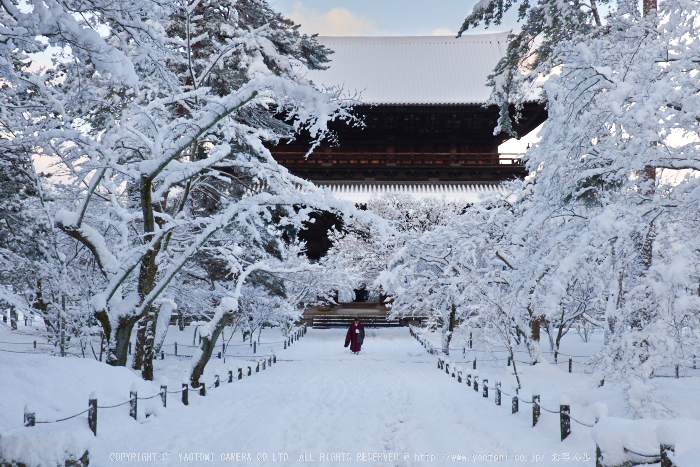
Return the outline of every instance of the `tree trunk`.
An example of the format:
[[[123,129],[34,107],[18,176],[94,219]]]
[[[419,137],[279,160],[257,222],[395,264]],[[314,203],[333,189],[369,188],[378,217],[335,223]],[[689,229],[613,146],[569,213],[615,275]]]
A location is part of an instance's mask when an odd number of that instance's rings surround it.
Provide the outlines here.
[[[135,366],[137,359],[142,365],[142,377],[146,380],[153,380],[153,366],[155,329],[158,317],[158,308],[151,305],[144,310],[143,327],[139,327],[138,357],[135,354]],[[156,258],[160,248],[159,242],[145,254],[140,267],[138,289],[141,305],[149,293],[154,289],[158,270]],[[156,225],[155,220],[151,189],[152,183],[150,179],[143,179],[141,183],[141,199],[144,227],[144,241],[148,242],[152,240]]]
[[[145,351],[146,333],[147,319],[145,317],[138,321],[137,326],[136,338],[133,361],[132,368],[135,370],[140,370],[142,369]]]
[[[214,326],[210,336],[203,336],[200,334],[201,341],[200,348],[197,355],[195,355],[195,361],[190,378],[192,387],[200,387],[199,379],[202,375],[205,367],[212,355],[219,336],[225,327],[229,322],[235,313],[233,310],[222,314],[221,318],[219,320]]]
[[[539,317],[535,317],[533,316],[531,320],[531,339],[536,341],[539,342],[540,340],[540,331],[541,321]]]
[[[120,320],[114,333],[110,332],[106,332],[105,334],[111,336],[108,343],[108,351],[106,361],[109,364],[113,366],[126,366],[128,354],[128,349],[131,333],[138,318],[134,318],[128,319],[124,318]],[[110,330],[109,325],[104,331]]]
[[[453,304],[451,307],[451,311],[449,315],[449,318],[446,324],[443,328],[445,330],[443,334],[443,352],[447,355],[449,355],[449,348],[453,332],[455,327],[456,315],[456,306]]]
[[[657,1],[655,0],[643,0],[643,12],[644,16],[648,16],[652,10],[657,10]]]
[[[152,381],[154,377],[153,360],[155,356],[155,334],[159,311],[160,308],[152,305],[148,307],[148,312],[145,318],[147,320],[144,353],[144,358],[142,376],[144,380]]]
[[[530,317],[530,335],[526,337],[526,344],[528,349],[530,360],[530,364],[534,365],[542,361],[542,354],[540,344],[540,330],[542,317],[536,315],[528,305],[528,310]]]
[[[535,365],[543,360],[541,348],[539,341],[532,338],[527,338],[526,343],[528,350],[531,365]]]

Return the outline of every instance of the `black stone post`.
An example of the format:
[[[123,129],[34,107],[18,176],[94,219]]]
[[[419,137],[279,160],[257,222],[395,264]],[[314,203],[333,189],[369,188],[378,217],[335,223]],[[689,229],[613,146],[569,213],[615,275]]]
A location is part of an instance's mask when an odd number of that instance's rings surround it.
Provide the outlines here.
[[[137,399],[138,401],[137,393],[135,390],[131,390],[130,393],[130,410],[129,415],[135,419],[133,420],[137,420]]]
[[[495,385],[495,391],[496,389],[495,398],[495,404],[499,406],[501,405],[501,384],[500,382],[496,382]]]
[[[570,411],[570,405],[565,405],[561,404],[560,407],[560,421],[561,441],[567,438],[571,432]]]
[[[540,414],[540,408],[539,404],[540,400],[540,396],[538,395],[533,394],[532,397],[533,410],[532,415],[532,424],[533,428],[537,424]]]
[[[219,387],[220,385],[220,376],[217,372],[217,374],[215,374],[215,380],[214,387]]]
[[[188,383],[182,383],[182,399],[183,405],[187,406],[188,404],[188,394],[189,392],[188,387]]]
[[[238,369],[238,380],[241,380],[243,376],[243,370],[240,366]]]
[[[252,367],[250,366],[246,367],[248,368],[247,376],[251,376],[252,374]]]
[[[257,344],[255,340],[253,343],[253,352],[255,355],[257,348]]]
[[[466,378],[466,384],[469,386],[471,386],[471,374],[469,373],[467,373]]]
[[[477,361],[476,357],[474,357],[473,362],[473,369],[476,370],[477,366]]]
[[[483,392],[482,394],[484,398],[488,398],[488,379],[482,379]]]
[[[259,372],[260,370],[260,362],[258,362],[257,361],[256,366],[255,372]]]
[[[462,383],[462,372],[460,371],[458,371],[457,375],[457,379],[458,383]]]
[[[276,363],[276,354],[273,354],[273,363]]]
[[[663,467],[675,467],[670,457],[669,456],[669,452],[672,457],[675,452],[675,446],[668,444],[660,444],[660,455],[661,459],[660,466]]]
[[[17,330],[18,326],[17,325],[18,315],[16,310],[14,306],[11,306],[10,311],[10,315],[11,329],[13,330]]]
[[[284,344],[284,349],[288,348],[287,347],[287,342],[285,339]]]
[[[262,361],[262,370],[265,370],[266,368],[266,361],[264,358]]]
[[[572,358],[569,358],[569,373],[572,373]]]
[[[230,367],[228,370],[228,383],[232,383],[233,381],[233,371]]]
[[[97,421],[97,400],[93,393],[89,399],[88,422],[89,427],[96,437]]]
[[[27,405],[25,405],[24,410],[24,426],[28,427],[35,426],[36,421],[35,418],[35,412]]]
[[[473,379],[473,385],[474,391],[478,393],[478,376],[475,372]]]
[[[515,394],[512,399],[512,414],[518,413],[519,407],[518,390],[519,389],[515,388]]]
[[[175,342],[174,345],[174,352],[175,356],[178,356],[178,349],[177,342]]]
[[[473,339],[472,332],[470,332],[469,337],[469,348],[471,349],[473,346]]]
[[[162,403],[164,408],[167,407],[167,385],[161,385],[160,390],[161,388],[161,397]]]

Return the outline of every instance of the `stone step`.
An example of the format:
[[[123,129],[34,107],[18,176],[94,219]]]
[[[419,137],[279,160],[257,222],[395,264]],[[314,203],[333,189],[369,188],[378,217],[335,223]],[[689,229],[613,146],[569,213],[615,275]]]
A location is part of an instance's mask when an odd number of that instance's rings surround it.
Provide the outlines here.
[[[342,327],[344,328],[349,326],[354,320],[354,315],[341,315],[319,316],[314,316],[306,317],[312,319],[312,327],[318,329],[335,328]],[[360,321],[364,327],[372,328],[375,327],[396,327],[400,326],[399,319],[387,320],[385,315],[377,315],[371,316],[363,315]]]
[[[366,309],[370,308],[381,309],[385,309],[381,303],[377,302],[343,302],[338,304],[338,307],[346,309]]]

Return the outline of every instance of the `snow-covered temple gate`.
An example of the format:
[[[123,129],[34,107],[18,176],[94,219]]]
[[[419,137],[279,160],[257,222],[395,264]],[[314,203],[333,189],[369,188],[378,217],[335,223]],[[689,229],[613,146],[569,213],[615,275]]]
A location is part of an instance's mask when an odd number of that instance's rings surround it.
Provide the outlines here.
[[[282,143],[271,149],[275,159],[295,174],[329,188],[339,198],[364,204],[373,194],[406,193],[416,197],[434,196],[473,201],[483,192],[496,190],[502,181],[526,176],[519,154],[499,154],[497,147],[511,137],[503,133],[493,135],[499,113],[496,106],[485,106],[490,94],[486,79],[506,50],[508,33],[448,37],[320,37],[319,41],[333,51],[329,68],[321,71],[306,71],[307,77],[321,87],[340,86],[348,96],[357,97],[361,103],[354,108],[365,127],[353,127],[337,121],[330,126],[337,135],[337,145],[323,144],[305,158],[310,143],[303,137],[288,144]],[[320,258],[330,247],[325,231],[339,222],[331,214],[319,214],[316,222],[302,237],[307,243],[309,257]],[[529,133],[546,119],[546,110],[534,101],[525,104],[520,121],[512,123],[519,136]]]

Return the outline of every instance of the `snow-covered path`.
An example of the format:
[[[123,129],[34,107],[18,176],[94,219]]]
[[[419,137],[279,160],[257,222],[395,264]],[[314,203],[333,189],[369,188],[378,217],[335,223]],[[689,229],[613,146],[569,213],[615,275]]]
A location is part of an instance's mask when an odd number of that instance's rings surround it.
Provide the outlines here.
[[[460,384],[436,368],[436,357],[431,356],[411,337],[406,328],[369,330],[362,353],[356,356],[343,347],[344,330],[310,330],[305,337],[288,349],[278,353],[278,363],[265,371],[213,390],[204,398],[192,394],[189,408],[176,401],[140,424],[100,422],[100,441],[93,445],[91,457],[100,466],[115,453],[169,453],[171,465],[301,465],[306,463],[318,465],[430,465],[453,460],[452,455],[464,456],[462,461],[478,465],[490,464],[494,458],[476,456],[505,456],[496,465],[520,465],[533,462],[533,455],[542,457],[538,465],[554,465],[553,454],[566,453],[592,456],[595,447],[588,436],[574,434],[562,444],[558,440],[557,417],[543,417],[542,427],[530,428],[531,414],[524,406],[521,414],[511,415],[509,403],[499,408],[464,384]],[[213,462],[204,461],[197,453],[213,454]],[[574,464],[593,465],[591,461]]]

